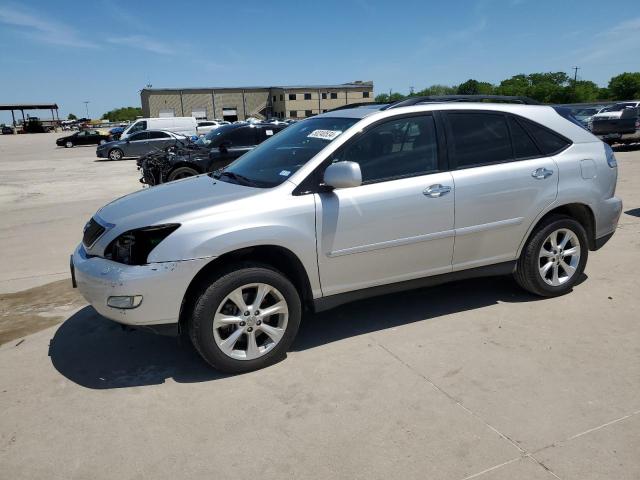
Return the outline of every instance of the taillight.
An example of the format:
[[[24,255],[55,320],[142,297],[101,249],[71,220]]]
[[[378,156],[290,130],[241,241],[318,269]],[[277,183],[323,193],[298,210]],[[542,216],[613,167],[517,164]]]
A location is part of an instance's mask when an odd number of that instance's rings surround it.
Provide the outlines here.
[[[615,168],[617,167],[617,161],[615,157],[614,152],[610,145],[606,144],[605,145],[605,150],[608,167]]]

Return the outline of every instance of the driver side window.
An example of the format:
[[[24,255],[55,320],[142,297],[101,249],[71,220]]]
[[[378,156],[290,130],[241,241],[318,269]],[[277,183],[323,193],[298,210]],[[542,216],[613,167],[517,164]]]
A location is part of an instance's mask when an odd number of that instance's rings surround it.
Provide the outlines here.
[[[362,174],[363,184],[372,183],[399,178],[422,175],[438,171],[437,144],[435,126],[433,115],[421,115],[395,119],[376,126],[366,131],[346,146],[334,161],[351,161],[359,164]]]

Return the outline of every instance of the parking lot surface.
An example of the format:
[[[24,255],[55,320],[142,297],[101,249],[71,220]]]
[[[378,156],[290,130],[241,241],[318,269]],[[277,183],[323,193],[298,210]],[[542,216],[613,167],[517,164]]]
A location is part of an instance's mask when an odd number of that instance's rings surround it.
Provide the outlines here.
[[[140,188],[134,161],[96,161],[94,148],[55,149],[53,134],[0,137],[0,215],[0,245],[3,261],[0,277],[0,425],[0,478],[124,478],[259,478],[550,479],[640,479],[640,205],[640,149],[620,151],[618,194],[626,202],[616,235],[602,250],[590,253],[586,276],[570,295],[542,300],[522,292],[509,277],[472,280],[357,302],[305,319],[297,341],[285,361],[264,370],[237,376],[223,376],[208,368],[189,345],[178,345],[174,339],[123,329],[97,315],[70,287],[67,257],[81,237],[82,227],[94,211],[109,200]]]

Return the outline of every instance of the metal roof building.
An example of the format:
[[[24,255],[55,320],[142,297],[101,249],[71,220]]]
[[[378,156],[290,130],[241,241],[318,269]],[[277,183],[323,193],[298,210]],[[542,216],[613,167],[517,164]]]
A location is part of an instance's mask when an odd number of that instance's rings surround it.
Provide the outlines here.
[[[179,88],[146,88],[141,91],[141,101],[144,117],[180,116],[193,116],[199,119],[222,119],[231,121],[242,120],[251,117],[262,119],[271,117],[284,118],[306,118],[346,104],[373,101],[373,82],[354,81],[349,83],[332,85],[259,86],[233,87]]]

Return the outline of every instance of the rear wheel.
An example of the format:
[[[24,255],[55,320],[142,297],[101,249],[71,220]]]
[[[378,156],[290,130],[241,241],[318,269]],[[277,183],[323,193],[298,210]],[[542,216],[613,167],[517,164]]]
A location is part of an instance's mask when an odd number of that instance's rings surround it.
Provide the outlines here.
[[[229,373],[239,373],[259,369],[274,363],[285,356],[296,335],[301,320],[301,302],[296,289],[284,275],[267,267],[255,265],[247,265],[216,278],[198,294],[189,323],[189,333],[193,344],[202,357],[214,368]]]
[[[521,287],[534,294],[547,297],[562,295],[570,291],[580,278],[584,271],[588,255],[587,233],[580,223],[570,217],[558,215],[552,215],[536,228],[522,252],[518,261],[515,278]]]
[[[194,176],[199,174],[198,171],[190,167],[178,167],[169,174],[166,181],[172,181],[180,179]]]
[[[108,155],[111,160],[116,161],[120,160],[124,157],[122,150],[118,149],[119,148],[115,148],[111,150],[110,150]]]

